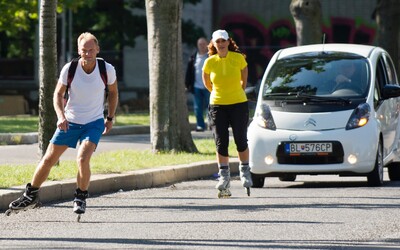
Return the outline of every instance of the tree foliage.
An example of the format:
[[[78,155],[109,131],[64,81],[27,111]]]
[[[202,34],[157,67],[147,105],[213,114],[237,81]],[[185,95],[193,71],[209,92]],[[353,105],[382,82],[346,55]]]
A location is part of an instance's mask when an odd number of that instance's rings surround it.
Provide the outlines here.
[[[11,1],[7,0],[0,0],[0,32],[6,32],[8,35],[15,34],[23,30],[27,31],[31,27],[30,24],[31,20],[38,20],[38,1],[19,0],[15,0]]]
[[[145,1],[141,0],[60,0],[57,5],[57,13],[71,11],[73,18],[72,37],[76,37],[81,33],[87,31],[94,32],[101,42],[102,50],[111,50],[121,52],[124,46],[135,47],[135,38],[139,36],[147,37],[145,9]],[[8,58],[21,58],[34,56],[35,32],[38,21],[38,0],[0,0],[0,56]],[[196,43],[198,37],[206,35],[203,30],[190,21],[182,21],[183,33],[183,42],[191,45]],[[185,0],[184,3],[196,4],[202,0]],[[74,47],[73,51],[77,51]]]

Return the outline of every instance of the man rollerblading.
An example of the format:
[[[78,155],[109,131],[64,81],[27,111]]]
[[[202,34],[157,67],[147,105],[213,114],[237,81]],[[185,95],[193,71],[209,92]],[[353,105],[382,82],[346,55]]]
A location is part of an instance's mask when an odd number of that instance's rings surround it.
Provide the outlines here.
[[[90,164],[91,158],[97,147],[102,135],[107,134],[112,128],[118,101],[118,92],[116,72],[114,66],[97,57],[100,50],[99,42],[93,34],[84,31],[77,39],[77,45],[79,57],[66,64],[62,68],[53,96],[53,104],[57,117],[57,128],[51,139],[44,155],[38,165],[23,197],[9,205],[11,210],[33,207],[39,189],[47,179],[52,168],[68,148],[78,148],[77,159],[77,175],[76,188],[80,190],[76,192],[74,203],[74,211],[79,216],[85,212],[87,193],[90,184],[91,170]],[[107,114],[105,118],[104,101],[107,101]]]
[[[76,189],[73,209],[73,212],[77,214],[77,220],[79,223],[82,214],[84,214],[86,210],[86,198],[90,197],[89,196],[88,191],[83,191],[78,188],[79,189]]]
[[[239,165],[240,177],[243,187],[245,187],[247,191],[247,195],[250,196],[250,187],[253,185],[251,177],[250,168],[248,164],[244,164],[242,163]]]
[[[219,171],[219,180],[217,186],[216,184],[216,188],[220,191],[218,191],[218,198],[229,198],[231,195],[231,193],[229,189],[230,187],[230,171],[228,166],[227,168],[221,169]]]
[[[33,188],[29,182],[26,186],[26,187],[25,191],[21,197],[14,201],[9,204],[9,208],[6,212],[7,217],[8,216],[12,214],[10,213],[17,213],[20,211],[25,211],[32,208],[40,207],[39,196],[39,189],[37,188]]]

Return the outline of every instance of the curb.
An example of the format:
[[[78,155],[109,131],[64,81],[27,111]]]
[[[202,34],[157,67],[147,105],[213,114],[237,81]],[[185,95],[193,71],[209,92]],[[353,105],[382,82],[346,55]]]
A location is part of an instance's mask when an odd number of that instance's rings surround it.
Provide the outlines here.
[[[33,132],[31,133],[0,133],[0,145],[12,145],[31,144],[38,143],[38,132]],[[132,134],[146,134],[150,133],[150,128],[149,126],[139,125],[133,125],[129,126],[117,126],[115,127],[107,134],[105,136],[113,135]]]
[[[89,190],[92,195],[105,193],[116,192],[121,190],[125,191],[166,186],[176,183],[189,180],[193,180],[210,177],[219,171],[215,161],[205,161],[190,164],[171,166],[167,166],[160,168],[139,170],[121,174],[92,175]],[[46,203],[61,200],[72,199],[76,188],[76,179],[61,181],[46,181],[40,189],[40,199],[42,203]],[[0,189],[0,211],[6,211],[10,202],[20,197],[25,190],[25,186],[18,186],[5,189]],[[231,174],[237,174],[239,163],[237,159],[231,159]]]
[[[38,143],[38,132],[33,132],[31,133],[0,133],[0,145],[12,145],[31,144]],[[113,127],[109,133],[103,136],[115,135],[134,134],[150,134],[150,126],[140,125],[130,125],[126,126],[117,126]],[[191,124],[191,130],[195,130],[196,126],[195,124]]]

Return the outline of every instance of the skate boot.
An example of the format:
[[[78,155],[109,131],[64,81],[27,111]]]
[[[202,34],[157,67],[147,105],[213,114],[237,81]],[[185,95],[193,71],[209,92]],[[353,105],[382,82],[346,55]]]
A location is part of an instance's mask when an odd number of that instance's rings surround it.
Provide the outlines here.
[[[79,223],[82,214],[84,214],[86,210],[86,198],[90,197],[89,196],[88,191],[83,191],[78,188],[77,190],[76,188],[75,197],[73,203],[74,203],[73,212],[77,214],[77,220]]]
[[[241,164],[239,165],[240,177],[243,187],[245,187],[247,191],[247,195],[250,196],[250,188],[253,184],[250,171],[250,168],[248,164]]]
[[[24,193],[21,197],[14,201],[9,204],[9,208],[6,212],[7,217],[8,216],[12,213],[17,213],[20,211],[25,211],[32,208],[40,207],[39,196],[39,188],[33,188],[29,182],[26,186],[25,192]]]
[[[220,169],[219,172],[219,180],[216,186],[216,187],[219,191],[218,192],[218,198],[229,198],[231,195],[231,193],[229,189],[230,187],[230,172],[229,168],[225,169]]]

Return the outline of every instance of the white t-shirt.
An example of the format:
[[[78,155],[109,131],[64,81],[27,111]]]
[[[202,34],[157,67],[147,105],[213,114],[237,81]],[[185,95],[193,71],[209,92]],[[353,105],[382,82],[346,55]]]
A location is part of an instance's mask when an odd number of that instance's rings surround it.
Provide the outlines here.
[[[103,108],[104,100],[105,86],[100,74],[97,62],[94,70],[89,75],[84,71],[79,60],[74,77],[69,89],[69,98],[65,108],[65,116],[68,121],[79,124],[86,124],[88,123],[104,117],[104,106]],[[106,68],[108,81],[108,85],[113,84],[116,80],[116,72],[113,66],[106,62]],[[67,84],[68,70],[71,63],[67,63],[62,69],[60,73],[59,82],[66,86]]]

